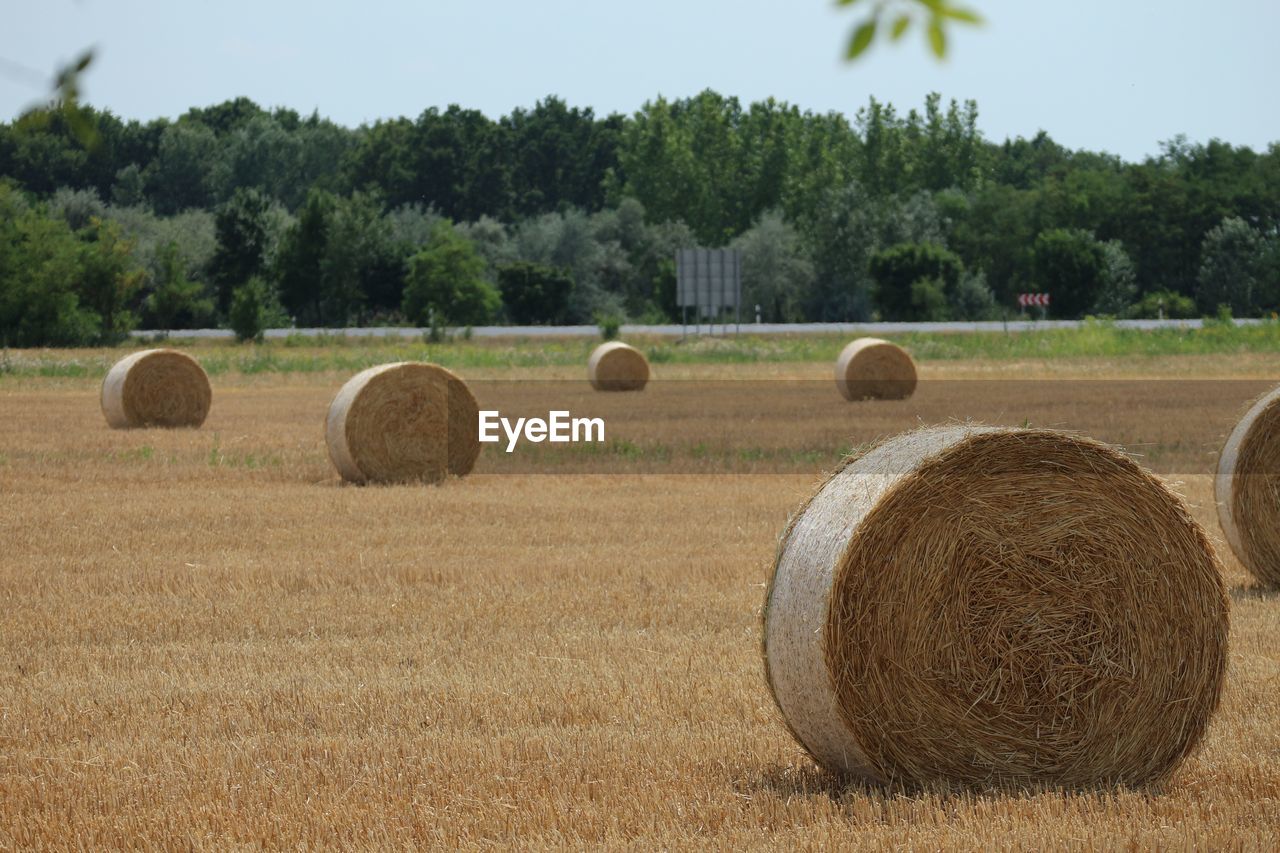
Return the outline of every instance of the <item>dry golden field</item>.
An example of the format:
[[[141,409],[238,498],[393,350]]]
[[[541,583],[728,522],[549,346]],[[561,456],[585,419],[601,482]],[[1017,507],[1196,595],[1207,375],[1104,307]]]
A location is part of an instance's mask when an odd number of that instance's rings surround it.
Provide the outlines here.
[[[1146,359],[924,364],[919,394],[905,403],[843,403],[824,364],[668,367],[643,395],[591,396],[577,370],[465,371],[483,405],[535,413],[552,404],[607,419],[612,444],[597,454],[485,450],[475,476],[437,486],[343,487],[325,456],[322,423],[329,400],[349,373],[216,375],[212,414],[200,430],[110,431],[97,407],[98,379],[0,378],[0,848],[456,847],[1178,849],[1280,849],[1280,594],[1257,588],[1229,554],[1223,554],[1233,604],[1229,685],[1204,747],[1162,790],[923,792],[844,787],[814,767],[783,727],[762,679],[758,615],[778,533],[841,449],[923,423],[970,418],[1076,429],[1127,445],[1179,486],[1214,539],[1220,542],[1209,477],[1217,447],[1250,397],[1280,378],[1280,357],[1257,355]]]

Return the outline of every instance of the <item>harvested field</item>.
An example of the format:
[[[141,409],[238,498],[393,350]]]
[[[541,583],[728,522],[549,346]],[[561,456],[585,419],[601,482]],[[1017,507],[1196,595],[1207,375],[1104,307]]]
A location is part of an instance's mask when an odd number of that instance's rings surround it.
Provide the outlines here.
[[[1273,849],[1280,845],[1280,593],[1260,588],[1220,543],[1211,480],[1218,446],[1250,400],[1280,377],[1280,356],[1213,356],[1148,363],[1080,360],[1071,371],[1038,362],[926,362],[912,400],[848,404],[832,388],[829,363],[718,366],[704,375],[752,382],[719,390],[689,365],[671,366],[640,395],[593,395],[577,367],[518,374],[547,382],[511,384],[514,371],[461,369],[482,406],[545,414],[549,405],[606,418],[613,449],[596,455],[485,449],[472,476],[435,486],[344,487],[324,448],[324,411],[347,372],[215,375],[216,405],[201,430],[110,431],[97,410],[98,378],[0,378],[0,601],[0,848],[120,846],[527,846],[1044,848],[1193,847]],[[761,674],[759,611],[779,532],[840,449],[925,422],[969,418],[1072,429],[1130,444],[1184,493],[1220,550],[1232,599],[1230,662],[1223,703],[1200,751],[1160,790],[1063,792],[937,791],[844,787],[815,767],[783,727]]]

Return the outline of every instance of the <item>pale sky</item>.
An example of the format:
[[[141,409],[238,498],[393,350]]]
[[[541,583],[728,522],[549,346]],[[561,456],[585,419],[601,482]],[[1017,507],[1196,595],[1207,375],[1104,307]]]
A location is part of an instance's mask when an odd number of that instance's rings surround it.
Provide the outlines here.
[[[600,114],[633,112],[657,95],[680,99],[709,87],[747,103],[772,96],[811,111],[855,113],[872,95],[904,112],[931,92],[979,102],[979,127],[992,142],[1045,130],[1067,147],[1109,151],[1132,161],[1159,152],[1159,143],[1181,133],[1196,143],[1215,138],[1261,150],[1280,140],[1279,77],[1280,4],[1264,0],[967,0],[988,22],[981,28],[953,27],[950,57],[938,64],[915,32],[897,46],[881,40],[856,64],[842,62],[843,46],[858,16],[828,0],[507,0],[362,2],[243,0],[5,0],[0,37],[0,118],[10,120],[49,90],[40,79],[90,45],[99,51],[83,87],[86,101],[126,118],[151,119],[245,95],[266,107],[285,106],[351,126],[456,103],[496,118],[552,94]]]

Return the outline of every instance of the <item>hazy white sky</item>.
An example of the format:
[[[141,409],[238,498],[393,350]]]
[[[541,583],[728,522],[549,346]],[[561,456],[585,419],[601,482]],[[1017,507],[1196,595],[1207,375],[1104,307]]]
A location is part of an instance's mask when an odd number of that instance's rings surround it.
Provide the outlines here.
[[[46,83],[13,67],[13,63],[47,74],[88,45],[99,54],[84,83],[87,102],[128,118],[151,119],[245,95],[265,106],[312,110],[348,126],[455,103],[498,117],[550,94],[601,113],[634,111],[653,96],[685,97],[709,87],[747,102],[773,96],[814,112],[841,111],[851,116],[872,96],[904,109],[922,104],[926,92],[978,101],[981,131],[994,142],[1044,129],[1068,147],[1110,151],[1131,160],[1158,152],[1160,142],[1183,132],[1194,142],[1216,138],[1261,149],[1280,138],[1278,99],[1280,4],[1266,0],[968,0],[988,21],[983,28],[955,28],[947,62],[934,62],[917,33],[898,45],[879,43],[855,65],[841,62],[843,46],[857,15],[836,7],[834,0],[453,0],[408,0],[356,2],[252,0],[6,0],[0,40],[0,118],[11,119],[48,91]]]

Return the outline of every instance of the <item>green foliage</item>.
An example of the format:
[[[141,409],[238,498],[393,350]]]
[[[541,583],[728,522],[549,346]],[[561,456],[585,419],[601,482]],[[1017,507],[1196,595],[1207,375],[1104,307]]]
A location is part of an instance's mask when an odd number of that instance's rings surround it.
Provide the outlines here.
[[[50,217],[44,210],[28,208],[12,190],[0,183],[0,341],[15,346],[69,346],[116,343],[128,334],[135,321],[128,307],[145,274],[134,263],[131,243],[122,237],[119,226],[94,218],[76,234],[61,217]]]
[[[200,327],[209,323],[215,314],[213,299],[203,297],[204,290],[200,283],[188,279],[185,263],[178,245],[175,241],[169,241],[157,250],[156,270],[152,278],[150,293],[144,298],[142,320],[145,327],[162,330]]]
[[[1123,316],[1137,295],[1136,271],[1122,244],[1117,241],[1109,241],[1102,244],[1103,271],[1101,287],[1093,308],[1093,313],[1097,315],[1115,317]]]
[[[957,286],[949,297],[950,312],[953,319],[960,320],[991,320],[1000,318],[1000,312],[992,290],[987,284],[985,274],[981,271],[976,272],[966,271],[962,276]]]
[[[1147,293],[1127,310],[1126,315],[1131,318],[1188,319],[1198,316],[1196,303],[1189,297],[1166,290],[1158,290]]]
[[[256,189],[239,189],[229,201],[217,210],[215,221],[217,247],[210,262],[209,273],[216,290],[219,309],[224,312],[229,310],[233,292],[264,269],[268,240],[268,199]]]
[[[111,200],[116,206],[130,207],[143,205],[146,199],[146,185],[142,170],[137,163],[130,163],[115,172],[115,181],[111,190]]]
[[[947,27],[953,23],[980,25],[982,18],[974,12],[951,4],[945,0],[897,0],[893,2],[866,3],[859,0],[837,0],[838,5],[846,7],[858,4],[862,7],[871,6],[867,16],[852,30],[846,50],[846,59],[854,60],[861,56],[874,42],[881,21],[893,17],[889,38],[894,42],[900,40],[912,26],[923,28],[929,48],[938,60],[944,59],[947,54]]]
[[[318,284],[320,295],[320,318],[324,326],[344,326],[367,306],[375,310],[390,311],[399,307],[402,297],[406,250],[394,242],[390,224],[383,215],[380,201],[372,194],[357,192],[348,197],[336,199],[327,230]]]
[[[229,313],[229,324],[239,342],[262,342],[268,323],[268,308],[269,296],[266,284],[261,277],[254,276],[234,290]]]
[[[86,149],[94,149],[100,144],[100,138],[91,110],[82,107],[79,102],[81,75],[88,70],[94,60],[94,49],[83,50],[70,64],[59,67],[55,75],[53,92],[48,104],[29,111],[21,118],[31,129],[44,129],[59,119],[67,128],[75,140]]]
[[[570,294],[573,288],[573,281],[564,271],[548,266],[526,262],[516,262],[498,267],[498,280],[503,303],[509,318],[517,324],[554,324],[562,322],[568,308]]]
[[[1197,299],[1204,314],[1226,303],[1236,316],[1264,315],[1280,307],[1280,147],[1258,152],[1216,141],[1201,145],[1177,137],[1142,164],[1061,146],[1044,133],[990,144],[977,131],[977,107],[927,96],[922,107],[902,111],[873,99],[851,120],[837,113],[814,114],[772,99],[749,104],[709,90],[681,100],[655,99],[632,116],[598,116],[552,97],[496,121],[458,106],[351,130],[286,109],[266,110],[244,98],[189,111],[175,121],[128,122],[80,104],[0,123],[0,173],[13,182],[17,201],[64,220],[81,244],[94,241],[92,219],[116,223],[150,285],[128,297],[124,310],[154,320],[166,282],[186,282],[163,296],[181,303],[216,294],[224,321],[233,290],[254,274],[266,276],[301,325],[400,324],[408,259],[426,246],[438,221],[447,214],[482,261],[481,277],[496,288],[502,266],[525,262],[567,271],[573,285],[559,319],[583,325],[606,313],[664,321],[677,318],[673,256],[682,247],[735,245],[752,256],[745,269],[747,298],[772,319],[866,321],[877,308],[869,266],[872,255],[901,243],[935,243],[958,255],[968,273],[952,288],[942,279],[946,308],[927,284],[916,289],[914,312],[960,317],[991,316],[1023,290],[1050,290],[1057,316],[1124,315],[1139,294],[1160,290]],[[23,317],[64,317],[57,325],[97,339],[73,318],[97,315],[78,284],[50,284],[37,294],[21,282]],[[929,30],[924,0],[885,0],[872,42]],[[100,143],[86,148],[73,125],[89,121]],[[182,257],[182,280],[162,249],[173,241]],[[10,239],[35,227],[33,222],[10,228]],[[41,232],[53,255],[61,239]],[[180,324],[209,322],[188,311]]]
[[[132,255],[133,244],[123,237],[118,225],[95,218],[84,232],[76,287],[81,303],[96,314],[98,319],[97,343],[115,344],[125,339],[136,323],[136,318],[128,308],[136,292],[140,289],[145,273],[138,267]]]
[[[1266,302],[1269,308],[1274,306],[1276,282],[1266,282],[1269,293],[1264,294],[1266,247],[1263,236],[1239,217],[1228,217],[1206,234],[1202,246],[1202,260],[1196,279],[1195,297],[1198,308],[1207,315],[1222,306],[1239,316],[1253,316]]]
[[[812,262],[808,258],[797,230],[786,222],[779,211],[770,211],[763,215],[752,228],[740,235],[731,245],[742,252],[743,311],[752,317],[758,304],[765,322],[794,322],[803,318],[803,307],[809,298],[815,276]]]
[[[483,277],[484,266],[473,245],[459,234],[449,222],[441,222],[435,229],[427,245],[410,259],[405,285],[402,310],[409,321],[422,326],[439,325],[482,325],[490,322],[502,303],[499,294]]]
[[[335,200],[330,193],[314,189],[308,196],[305,206],[299,213],[297,220],[283,235],[275,266],[275,276],[278,283],[281,302],[294,318],[298,326],[307,327],[321,325],[322,316],[320,283]]]
[[[616,340],[619,336],[622,324],[622,318],[616,315],[602,315],[597,318],[597,323],[602,340],[608,341]]]
[[[73,231],[80,231],[91,227],[94,219],[102,220],[106,215],[106,207],[94,189],[76,190],[66,187],[61,187],[53,193],[48,202],[48,212],[52,215],[64,219]]]
[[[66,224],[29,210],[15,214],[13,206],[5,204],[8,209],[0,211],[0,340],[7,346],[27,347],[48,346],[85,346],[99,338],[101,321],[81,300],[73,285],[80,267],[80,244]],[[3,197],[4,189],[0,186],[0,204],[12,201]]]
[[[1051,294],[1053,314],[1067,318],[1080,317],[1094,307],[1103,291],[1106,273],[1104,250],[1092,233],[1079,229],[1058,229],[1046,230],[1036,237],[1033,249],[1033,260],[1036,290]]]
[[[180,121],[166,127],[160,137],[158,149],[153,159],[145,169],[149,200],[159,214],[173,214],[191,208],[208,208],[213,206],[213,172],[219,159],[219,140],[213,131],[201,123]]]
[[[344,199],[319,190],[311,192],[296,222],[283,235],[274,270],[284,304],[302,326],[342,327],[369,308],[384,314],[400,307],[405,257],[411,247],[395,240],[393,223],[383,215],[379,200],[374,195],[357,192]]]
[[[876,283],[874,297],[884,320],[935,321],[950,319],[951,303],[955,299],[964,270],[963,263],[955,254],[936,244],[902,243],[876,253],[870,259],[869,270]]]

